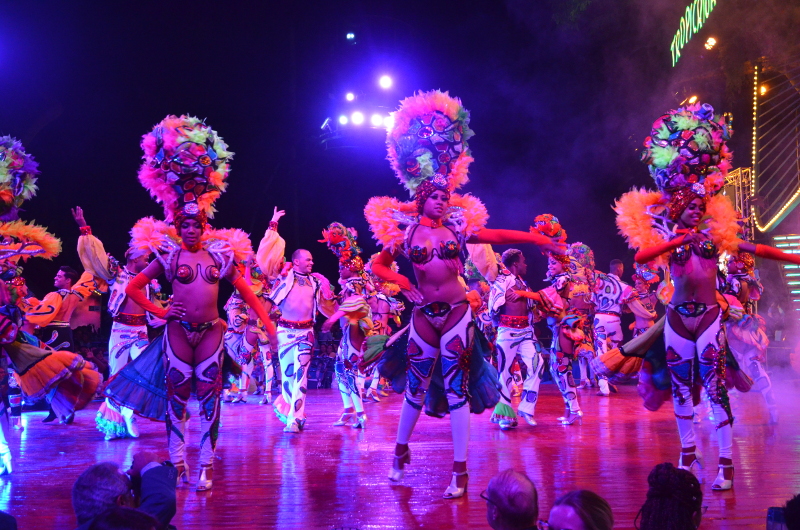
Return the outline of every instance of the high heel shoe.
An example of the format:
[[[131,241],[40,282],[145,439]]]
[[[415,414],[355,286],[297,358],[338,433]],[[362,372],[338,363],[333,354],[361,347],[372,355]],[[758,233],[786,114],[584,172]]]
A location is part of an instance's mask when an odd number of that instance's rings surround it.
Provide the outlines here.
[[[718,474],[711,487],[712,491],[726,491],[732,489],[733,483],[733,473],[731,475],[731,479],[724,479],[724,469],[730,469],[733,471],[734,465],[725,465],[721,464],[717,467],[719,468]]]
[[[578,411],[573,413],[571,412],[565,417],[560,418],[559,420],[562,425],[572,425],[576,420],[579,425],[582,425],[582,419],[583,415],[582,411]]]
[[[702,454],[696,449],[691,452],[687,452],[681,451],[679,458],[679,464],[678,468],[681,469],[686,470],[691,472],[695,464],[701,469],[705,468],[704,467]],[[687,465],[683,465],[683,460],[685,455],[694,455],[695,458]]]
[[[207,472],[213,468],[210,466],[201,466],[201,469],[196,489],[198,492],[211,490],[212,486],[212,479],[207,478]]]
[[[352,428],[357,429],[365,429],[367,421],[367,417],[366,413],[361,415],[357,415],[356,420],[356,421],[352,426]]]
[[[341,415],[341,417],[332,425],[335,426],[344,426],[348,424],[353,418],[354,415],[355,417],[355,413],[349,412],[351,413],[345,412]]]
[[[184,462],[180,462],[182,463],[173,464],[178,474],[177,479],[177,486],[180,486],[182,484],[188,484],[189,482],[188,473],[189,475],[189,469]]]
[[[457,477],[467,475],[468,479],[468,471],[463,472],[453,472],[450,484],[443,494],[443,498],[448,499],[454,499],[462,497],[466,493],[467,487],[466,482],[463,488],[457,487]]]
[[[405,468],[397,468],[393,465],[390,469],[388,476],[389,480],[394,482],[398,482],[403,479]],[[394,454],[394,464],[405,466],[410,464],[410,450],[407,449],[403,455],[398,456]]]

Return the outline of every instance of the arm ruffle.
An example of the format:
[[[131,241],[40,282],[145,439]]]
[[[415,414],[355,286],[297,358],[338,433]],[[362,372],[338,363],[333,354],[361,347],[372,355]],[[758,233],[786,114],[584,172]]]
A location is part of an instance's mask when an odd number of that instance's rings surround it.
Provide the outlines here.
[[[107,282],[111,282],[115,276],[110,267],[108,256],[101,241],[92,234],[88,234],[79,236],[77,248],[80,260],[85,270]]]
[[[398,212],[407,216],[413,216],[417,215],[415,202],[402,202],[394,198],[382,196],[383,197],[372,197],[368,202],[364,210],[365,217],[370,227],[373,237],[383,248],[395,253],[402,247],[404,232],[400,227],[400,222],[396,219],[394,214]]]
[[[619,232],[625,239],[630,249],[638,250],[663,244],[665,240],[653,226],[653,220],[647,212],[647,207],[662,204],[663,197],[660,191],[647,191],[643,189],[634,189],[621,197],[615,202],[614,209],[617,214],[616,222]],[[664,256],[659,256],[655,260],[655,265],[662,268],[668,266]]]
[[[208,230],[203,235],[208,234],[207,240],[221,241],[227,244],[236,261],[242,263],[246,263],[253,255],[252,244],[248,234],[241,230],[235,229],[214,229]]]
[[[137,250],[142,250],[152,252],[157,255],[166,250],[166,246],[170,242],[176,243],[178,239],[175,229],[164,222],[157,220],[152,217],[145,217],[136,222],[130,233],[131,236],[130,247]]]
[[[462,209],[456,214],[451,214],[449,220],[452,222],[458,219],[458,223],[462,228],[464,236],[468,239],[475,235],[483,229],[488,221],[489,216],[485,205],[476,197],[470,194],[459,195],[455,193],[451,195],[450,206]]]
[[[739,250],[739,244],[741,241],[737,234],[741,231],[740,220],[740,215],[735,209],[729,198],[723,194],[719,194],[709,198],[706,208],[706,214],[711,217],[705,221],[707,225],[712,239],[717,246],[720,252],[724,251],[730,254],[736,255]]]
[[[255,256],[255,260],[262,272],[270,281],[274,281],[281,273],[285,259],[285,240],[280,236],[276,230],[268,229],[261,240]]]
[[[499,271],[498,262],[491,244],[467,244],[468,253],[473,263],[482,276],[490,283],[497,279]]]

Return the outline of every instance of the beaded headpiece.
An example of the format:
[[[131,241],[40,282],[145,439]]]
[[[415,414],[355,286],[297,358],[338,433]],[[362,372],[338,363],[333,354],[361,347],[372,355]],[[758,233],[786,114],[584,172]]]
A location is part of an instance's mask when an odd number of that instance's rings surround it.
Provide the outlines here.
[[[20,141],[9,136],[2,136],[0,140],[0,221],[12,221],[18,219],[18,211],[24,201],[35,196],[37,190],[36,181],[39,173],[38,164],[31,155],[26,153]]]
[[[469,152],[467,141],[474,133],[469,127],[469,113],[462,105],[459,99],[450,97],[448,93],[435,90],[427,92],[420,92],[401,101],[399,109],[392,113],[393,123],[387,134],[388,157],[397,177],[415,200],[419,209],[430,194],[437,190],[443,190],[452,193],[468,182],[468,166],[473,160]]]
[[[656,270],[648,264],[642,265],[644,264],[634,263],[634,273],[632,277],[634,281],[639,280],[649,285],[659,282],[660,279]]]
[[[361,250],[357,243],[357,233],[353,228],[349,229],[340,223],[334,222],[322,231],[323,238],[318,242],[325,243],[328,247],[337,257],[341,266],[343,266],[355,273],[364,275],[364,263],[360,256]]]
[[[531,232],[536,231],[541,234],[561,242],[566,242],[567,237],[567,233],[560,224],[558,218],[551,214],[539,214],[534,220],[534,226],[530,227]],[[550,252],[548,256],[559,262],[566,267],[570,262],[569,256],[565,254],[558,254]]]
[[[164,208],[166,220],[178,226],[184,218],[196,218],[205,224],[215,211],[213,204],[225,190],[227,177],[230,170],[229,163],[234,154],[228,151],[228,146],[217,133],[202,121],[194,117],[169,115],[142,138],[143,162],[139,171],[139,181]]]
[[[651,176],[669,201],[668,208],[669,219],[675,221],[691,201],[698,197],[706,200],[720,191],[724,185],[727,173],[731,166],[732,154],[725,144],[733,132],[724,116],[715,118],[713,106],[699,103],[668,112],[657,119],[653,124],[650,135],[645,140],[642,161],[648,165]]]

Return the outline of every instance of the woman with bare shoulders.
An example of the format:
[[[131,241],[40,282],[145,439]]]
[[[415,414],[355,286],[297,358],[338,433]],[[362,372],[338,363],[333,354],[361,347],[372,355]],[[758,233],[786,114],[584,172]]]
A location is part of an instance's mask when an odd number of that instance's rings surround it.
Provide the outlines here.
[[[373,235],[384,247],[371,269],[379,278],[397,283],[407,299],[415,304],[407,348],[408,368],[406,373],[405,398],[401,411],[393,464],[388,477],[394,482],[401,480],[410,461],[409,441],[423,407],[430,405],[433,396],[427,396],[437,363],[441,363],[442,385],[447,404],[444,411],[428,411],[439,416],[449,412],[454,446],[453,476],[443,498],[451,499],[463,496],[467,486],[467,455],[471,400],[469,372],[474,325],[464,286],[460,278],[467,243],[513,244],[528,243],[563,251],[563,246],[539,234],[506,230],[492,230],[484,228],[488,216],[482,202],[470,195],[459,195],[454,192],[468,181],[467,167],[472,160],[466,143],[472,132],[468,126],[470,116],[459,100],[436,90],[405,99],[393,116],[394,124],[388,133],[389,158],[401,182],[412,195],[413,201],[404,203],[388,197],[373,197],[364,210]],[[415,274],[416,286],[407,278],[391,270],[391,265],[400,253],[410,261]]]

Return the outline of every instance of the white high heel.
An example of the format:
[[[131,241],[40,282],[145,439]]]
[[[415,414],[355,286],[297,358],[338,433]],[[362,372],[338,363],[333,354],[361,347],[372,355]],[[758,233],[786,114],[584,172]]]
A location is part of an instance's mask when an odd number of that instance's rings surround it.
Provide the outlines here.
[[[365,414],[360,414],[362,415],[357,415],[355,423],[352,426],[352,428],[357,429],[365,429],[366,427],[367,419],[367,415]]]
[[[679,458],[679,464],[678,468],[684,470],[688,471],[692,473],[697,477],[699,482],[702,484],[703,480],[694,469],[696,464],[699,470],[704,468],[703,455],[696,449],[691,452],[685,452],[681,451]],[[688,466],[683,464],[683,459],[684,455],[694,455],[694,459]]]
[[[0,470],[0,475],[10,474],[13,471],[11,453],[7,452],[0,455],[0,466],[2,466],[2,470]]]
[[[353,418],[354,415],[355,417],[355,413],[352,413],[344,412],[339,419],[335,422],[334,422],[333,426],[344,426],[348,424]]]
[[[582,424],[583,411],[577,411],[575,412],[569,412],[568,416],[559,418],[560,424],[565,425],[571,425],[577,421],[579,425],[583,425]]]
[[[177,486],[179,486],[183,483],[184,484],[189,484],[189,468],[185,463],[181,462],[174,465],[178,474],[177,479]]]
[[[196,491],[200,492],[203,491],[209,491],[212,487],[212,479],[207,478],[207,471],[213,468],[210,466],[201,466],[201,471],[198,480]]]
[[[711,489],[714,491],[726,491],[732,489],[733,483],[733,475],[731,479],[724,479],[724,469],[729,469],[733,470],[734,466],[732,464],[728,465],[719,464],[718,466],[719,470],[716,478],[712,484]]]
[[[457,477],[467,475],[468,478],[468,471],[462,472],[453,472],[450,484],[443,494],[443,498],[448,499],[453,499],[462,497],[466,492],[467,488],[467,484],[462,488],[457,487]]]
[[[405,467],[398,469],[393,465],[390,469],[388,476],[389,480],[395,482],[399,482],[404,477]],[[410,450],[407,449],[405,453],[401,456],[394,455],[394,463],[405,466],[410,464]]]

